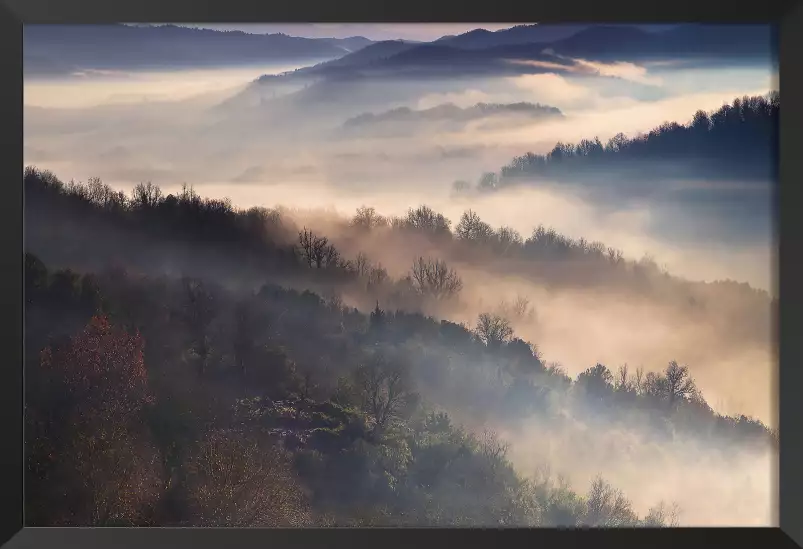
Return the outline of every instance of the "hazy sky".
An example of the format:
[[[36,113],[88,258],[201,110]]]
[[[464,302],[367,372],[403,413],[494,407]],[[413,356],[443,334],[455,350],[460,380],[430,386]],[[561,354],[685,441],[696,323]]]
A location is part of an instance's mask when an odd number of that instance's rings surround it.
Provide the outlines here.
[[[472,23],[340,23],[266,24],[254,23],[232,24],[187,24],[191,26],[224,30],[240,30],[251,33],[283,33],[294,36],[317,38],[345,38],[355,36],[363,36],[372,40],[403,39],[427,41],[434,40],[445,35],[460,34],[474,29],[481,28],[492,31],[509,28],[524,23],[502,23],[494,24]]]
[[[402,39],[422,41],[431,41],[447,35],[456,35],[477,29],[493,31],[503,30],[515,26],[534,23],[516,22],[518,23],[291,23],[285,24],[265,23],[217,24],[211,23],[181,24],[185,26],[223,30],[240,30],[244,32],[262,34],[283,33],[293,36],[315,38],[342,38],[361,36],[374,40]],[[648,30],[660,30],[674,26],[672,25],[645,24],[636,26]]]

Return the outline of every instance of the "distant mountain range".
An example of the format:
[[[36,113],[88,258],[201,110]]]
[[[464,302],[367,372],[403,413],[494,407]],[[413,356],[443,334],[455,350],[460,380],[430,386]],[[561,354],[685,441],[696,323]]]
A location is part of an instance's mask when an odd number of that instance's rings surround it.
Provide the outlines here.
[[[548,43],[566,39],[580,32],[592,28],[591,24],[534,24],[530,25],[519,25],[506,29],[495,31],[490,31],[483,29],[477,29],[455,36],[446,36],[435,41],[441,44],[466,49],[481,49],[500,46],[535,43]],[[624,24],[620,25],[608,25],[614,27],[627,27],[634,28],[647,32],[658,32],[672,28],[678,25],[635,25]]]
[[[372,40],[362,37],[338,39],[315,39],[294,37],[282,34],[251,34],[239,31],[224,31],[184,27],[172,25],[138,26],[117,24],[113,25],[26,25],[24,32],[24,69],[27,76],[46,75],[64,75],[83,70],[118,70],[228,66],[241,64],[307,62],[338,58],[371,44]]]
[[[26,75],[58,75],[84,70],[116,70],[206,67],[243,64],[325,61],[292,73],[293,78],[305,77],[348,78],[354,74],[414,76],[418,73],[456,74],[538,72],[531,66],[510,64],[510,60],[555,61],[548,54],[603,61],[608,60],[631,61],[654,59],[767,59],[777,52],[770,25],[726,25],[681,24],[668,26],[642,25],[587,25],[567,24],[521,25],[493,32],[479,28],[457,36],[446,36],[428,43],[399,40],[374,42],[364,37],[336,38],[302,38],[279,34],[254,34],[166,25],[137,26],[117,24],[113,25],[28,25],[24,32],[24,63]]]
[[[626,26],[595,25],[564,39],[551,43],[550,48],[563,55],[593,60],[629,60],[703,58],[710,57],[724,58],[765,59],[776,57],[777,51],[773,29],[770,25],[700,24],[681,24],[655,33],[638,27]]]
[[[509,45],[540,42],[545,43],[567,38],[589,27],[589,25],[567,24],[556,24],[542,25],[520,25],[507,29],[496,31],[490,31],[483,29],[477,29],[455,36],[445,36],[435,41],[435,43],[463,49],[481,49]]]
[[[768,25],[730,25],[680,24],[667,27],[620,25],[529,25],[493,32],[480,29],[426,43],[399,41],[376,42],[348,55],[283,75],[266,76],[257,80],[262,85],[295,79],[309,83],[337,80],[355,80],[361,77],[376,78],[435,78],[469,76],[498,76],[568,71],[579,72],[593,72],[592,68],[576,63],[575,59],[604,62],[621,61],[639,62],[652,61],[670,61],[694,64],[732,62],[771,62],[778,57],[772,28]]]

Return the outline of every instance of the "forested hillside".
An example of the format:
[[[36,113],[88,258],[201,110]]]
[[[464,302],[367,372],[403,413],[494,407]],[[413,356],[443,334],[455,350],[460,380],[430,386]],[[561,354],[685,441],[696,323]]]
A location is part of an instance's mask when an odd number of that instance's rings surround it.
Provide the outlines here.
[[[598,139],[582,141],[576,144],[559,143],[546,155],[528,154],[518,157],[502,169],[498,177],[487,177],[480,182],[480,188],[488,189],[520,180],[557,179],[600,176],[600,178],[644,176],[704,177],[708,179],[738,179],[775,181],[779,112],[779,94],[775,92],[766,97],[750,97],[738,98],[713,113],[698,111],[689,124],[666,123],[643,135],[631,138],[619,134],[604,144]]]
[[[411,261],[407,275],[395,277],[363,253],[349,253],[320,231],[294,225],[283,210],[236,210],[227,201],[203,199],[191,190],[164,196],[156,186],[140,184],[129,197],[96,180],[86,185],[61,183],[52,173],[26,169],[26,500],[28,525],[159,525],[170,526],[387,525],[657,526],[674,524],[678,512],[669,501],[641,510],[601,476],[590,487],[570,485],[565,479],[515,470],[505,441],[493,431],[513,432],[531,420],[569,433],[580,423],[601,434],[628,431],[658,446],[677,447],[692,464],[700,447],[711,448],[722,460],[776,446],[778,436],[756,419],[718,415],[707,404],[688,367],[673,360],[656,372],[594,364],[572,380],[552,357],[515,335],[514,316],[529,314],[527,302],[514,303],[507,312],[487,311],[468,326],[422,313],[434,302],[444,311],[459,299],[464,280],[448,259],[426,253]],[[387,219],[365,207],[348,223],[353,236],[377,231],[384,238],[423,238],[450,248],[453,257],[485,253],[548,264],[564,262],[575,271],[607,269],[622,288],[642,279],[642,291],[654,292],[654,281],[685,288],[692,286],[599,245],[572,241],[541,227],[525,240],[509,229],[493,230],[469,211],[456,226],[424,206],[399,219]],[[727,287],[746,302],[769,300],[765,294]],[[373,306],[348,307],[340,296],[346,292]]]

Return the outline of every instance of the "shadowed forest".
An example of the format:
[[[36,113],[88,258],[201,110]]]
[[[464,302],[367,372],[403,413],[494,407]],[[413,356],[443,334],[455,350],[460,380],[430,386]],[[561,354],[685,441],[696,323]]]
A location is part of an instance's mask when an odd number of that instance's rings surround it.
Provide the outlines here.
[[[350,35],[346,25],[326,39],[311,30],[298,36],[173,25],[35,26],[25,30],[25,509],[27,526],[368,526],[587,527],[764,526],[776,524],[777,421],[774,322],[778,305],[772,272],[777,135],[780,105],[768,25],[526,25],[430,38],[377,24],[369,37]]]
[[[697,112],[689,124],[666,123],[644,135],[629,139],[623,134],[617,134],[604,145],[598,140],[585,140],[575,145],[558,143],[550,153],[543,155],[526,154],[515,159],[501,170],[499,178],[503,182],[507,179],[570,176],[574,179],[597,172],[602,168],[625,169],[650,164],[650,169],[655,170],[656,164],[668,173],[664,175],[680,177],[695,172],[710,179],[725,179],[737,176],[751,180],[765,180],[772,177],[777,165],[776,157],[780,100],[775,91],[767,97],[749,97],[739,98],[710,114],[702,110]],[[481,180],[480,188],[492,187],[494,180],[488,178]]]
[[[26,254],[26,331],[28,432],[37,443],[29,448],[28,511],[32,524],[157,525],[439,525],[614,526],[674,524],[679,509],[662,500],[638,515],[628,497],[599,476],[587,490],[575,490],[542,462],[535,477],[522,477],[512,467],[499,428],[514,432],[530,420],[570,433],[579,421],[602,435],[630,430],[658,445],[675,444],[691,459],[710,445],[725,460],[774,447],[778,436],[756,419],[718,415],[706,403],[689,368],[672,360],[657,372],[595,364],[574,378],[513,330],[514,321],[535,312],[526,297],[482,313],[470,325],[435,319],[419,311],[455,307],[463,286],[460,274],[440,258],[420,257],[411,261],[407,275],[395,279],[363,253],[347,258],[324,234],[297,227],[278,210],[235,210],[225,202],[201,198],[191,190],[164,197],[158,187],[142,184],[127,196],[98,181],[64,184],[51,173],[28,168],[25,177],[29,242],[41,230],[75,231],[65,219],[78,220],[87,233],[61,252],[88,271],[50,268],[33,254]],[[540,227],[528,240],[487,230],[475,213],[466,213],[452,232],[444,217],[422,206],[400,219],[384,220],[370,208],[361,209],[350,222],[351,230],[400,232],[400,238],[448,239],[456,247],[517,246],[536,261],[569,262],[576,271],[578,255],[595,268],[610,270],[612,282],[651,292],[650,280],[684,286],[643,263],[627,261],[613,249],[573,242]],[[217,271],[208,278],[159,274],[153,268],[171,260],[175,274],[215,260],[238,268]],[[343,293],[376,303],[364,313],[343,303]],[[256,288],[258,276],[313,289],[300,291],[269,282]],[[119,265],[99,272],[92,271],[93,261]],[[79,245],[91,238],[93,248],[82,255]]]

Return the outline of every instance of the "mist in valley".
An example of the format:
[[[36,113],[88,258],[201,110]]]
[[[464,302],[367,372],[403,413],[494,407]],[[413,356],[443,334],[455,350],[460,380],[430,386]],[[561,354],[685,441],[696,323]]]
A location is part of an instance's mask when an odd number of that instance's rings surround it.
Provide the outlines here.
[[[688,176],[626,177],[603,166],[587,180],[524,180],[483,193],[473,188],[484,174],[495,173],[518,155],[547,153],[557,144],[597,138],[603,143],[620,133],[632,138],[670,121],[688,124],[697,110],[711,112],[738,97],[764,95],[777,87],[775,68],[754,63],[699,68],[664,62],[603,62],[572,58],[573,70],[554,70],[542,63],[534,74],[448,78],[382,76],[329,81],[280,76],[302,67],[297,64],[160,72],[133,71],[31,80],[25,84],[24,164],[52,171],[63,182],[99,178],[113,189],[129,193],[138,183],[153,182],[164,195],[181,196],[188,186],[203,198],[228,199],[234,209],[267,208],[278,216],[263,228],[278,245],[296,245],[303,230],[328,238],[343,258],[353,261],[361,255],[402,285],[417,258],[440,258],[460,276],[461,290],[452,300],[423,300],[366,291],[365,286],[262,271],[236,253],[200,242],[187,245],[52,208],[46,200],[26,208],[26,249],[50,267],[99,272],[118,264],[149,276],[191,276],[221,284],[233,295],[245,295],[268,283],[317,292],[367,314],[379,307],[429,315],[474,329],[482,313],[504,318],[515,336],[533,344],[553,383],[574,380],[599,363],[611,370],[610,391],[639,394],[634,376],[616,380],[617,372],[661,374],[672,360],[686,366],[711,414],[750,416],[777,430],[776,382],[777,360],[773,330],[774,265],[774,181],[709,180],[690,169]],[[510,445],[508,456],[518,474],[558,490],[562,477],[583,494],[599,475],[626,494],[641,517],[660,501],[677,504],[681,525],[776,525],[776,450],[769,444],[750,442],[741,447],[663,425],[636,413],[616,415],[579,382],[552,396],[542,411],[506,415],[496,409],[512,377],[465,373],[464,387],[487,390],[488,407],[449,385],[428,387],[421,372],[417,384],[424,400],[476,433],[491,429]],[[647,282],[636,288],[615,268],[602,268],[591,260],[538,258],[489,250],[455,235],[466,211],[472,211],[492,230],[515,231],[522,247],[540,225],[584,246],[597,241],[620,252],[622,265],[644,265]],[[421,204],[448,219],[449,237],[398,229]],[[501,109],[473,107],[521,103],[556,108],[560,115],[521,117]],[[382,221],[366,230],[355,225],[355,214],[369,206]],[[373,114],[371,129],[343,129],[348,119]],[[416,350],[445,368],[438,350],[419,340]],[[382,113],[406,107],[417,122],[404,124]],[[454,115],[446,124],[430,118],[443,105]],[[693,423],[694,412],[683,409],[671,417]],[[495,358],[465,360],[483,362],[493,372]]]

